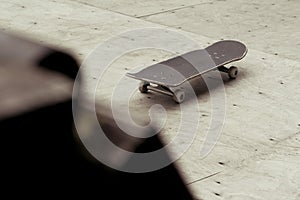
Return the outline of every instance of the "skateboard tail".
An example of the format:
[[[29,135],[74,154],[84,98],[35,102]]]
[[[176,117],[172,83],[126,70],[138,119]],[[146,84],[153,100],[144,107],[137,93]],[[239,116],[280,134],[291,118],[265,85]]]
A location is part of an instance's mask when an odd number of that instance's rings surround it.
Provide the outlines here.
[[[149,78],[150,79],[144,78],[142,78],[135,75],[138,73],[126,73],[126,77],[127,76],[134,79],[142,81],[147,82],[154,84],[160,85],[168,87],[177,87],[183,83],[186,81],[181,82],[177,84],[166,84],[165,82],[155,81]]]

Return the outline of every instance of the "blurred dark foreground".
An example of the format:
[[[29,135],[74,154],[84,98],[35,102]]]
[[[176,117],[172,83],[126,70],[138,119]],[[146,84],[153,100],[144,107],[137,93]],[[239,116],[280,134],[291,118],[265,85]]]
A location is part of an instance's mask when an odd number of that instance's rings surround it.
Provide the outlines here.
[[[80,141],[73,125],[72,104],[72,94],[73,84],[79,68],[77,61],[72,55],[60,50],[45,46],[11,35],[0,33],[0,129],[2,138],[1,143],[1,180],[2,184],[1,191],[9,193],[11,197],[22,194],[22,196],[61,195],[75,196],[80,195],[93,196],[99,199],[193,199],[183,182],[178,169],[174,164],[153,172],[145,173],[128,173],[115,170],[104,165],[91,156]],[[115,144],[128,147],[136,152],[150,152],[164,146],[157,135],[144,140],[138,140],[127,135],[118,128],[107,109],[98,105],[99,114],[98,118],[106,134]],[[131,158],[126,158],[128,164]],[[164,156],[168,157],[167,151]],[[106,110],[103,114],[102,110]]]

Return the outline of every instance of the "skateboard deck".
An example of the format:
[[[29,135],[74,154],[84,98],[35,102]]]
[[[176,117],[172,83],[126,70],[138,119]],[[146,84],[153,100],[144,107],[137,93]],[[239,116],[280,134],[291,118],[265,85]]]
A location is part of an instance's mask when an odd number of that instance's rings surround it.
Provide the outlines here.
[[[151,87],[150,89],[172,96],[176,95],[172,89],[195,77],[203,74],[212,70],[217,69],[228,74],[230,78],[236,78],[238,71],[236,67],[226,68],[224,65],[228,64],[235,61],[241,60],[247,54],[247,50],[246,46],[242,43],[238,41],[228,40],[224,40],[215,43],[209,46],[204,49],[196,50],[161,62],[147,67],[136,73],[127,73],[126,75],[132,78],[137,79],[142,81],[140,88],[140,92],[147,92],[147,88],[151,83],[159,86],[155,88]],[[175,98],[176,103],[182,103],[178,102]]]

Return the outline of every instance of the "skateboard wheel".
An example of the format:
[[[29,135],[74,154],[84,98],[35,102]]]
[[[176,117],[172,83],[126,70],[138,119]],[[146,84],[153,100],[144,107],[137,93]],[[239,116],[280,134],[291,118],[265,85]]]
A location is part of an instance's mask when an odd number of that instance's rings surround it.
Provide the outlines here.
[[[234,79],[237,77],[238,73],[238,68],[233,66],[232,65],[229,69],[228,74],[229,78]]]
[[[183,102],[185,97],[185,93],[184,92],[180,90],[176,90],[174,93],[173,98],[175,102],[180,104],[181,103]]]
[[[140,81],[139,90],[141,93],[147,93],[148,92],[148,88],[146,87],[150,86],[150,83],[145,81],[142,81],[141,83]]]

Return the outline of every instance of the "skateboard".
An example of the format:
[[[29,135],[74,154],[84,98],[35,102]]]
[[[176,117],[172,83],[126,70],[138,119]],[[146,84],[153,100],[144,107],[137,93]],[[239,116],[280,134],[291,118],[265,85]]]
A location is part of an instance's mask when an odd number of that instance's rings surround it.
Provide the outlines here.
[[[130,72],[126,74],[127,76],[141,81],[139,87],[140,93],[147,93],[149,90],[161,93],[172,97],[176,103],[182,103],[184,100],[185,94],[183,90],[178,88],[180,85],[189,80],[213,70],[218,70],[228,74],[229,78],[234,79],[238,76],[238,68],[234,66],[228,68],[224,65],[240,60],[246,56],[247,52],[246,46],[242,42],[231,40],[222,40],[209,46],[204,49],[196,50],[187,53],[150,66],[143,69],[136,73],[132,73]]]

